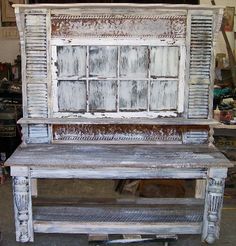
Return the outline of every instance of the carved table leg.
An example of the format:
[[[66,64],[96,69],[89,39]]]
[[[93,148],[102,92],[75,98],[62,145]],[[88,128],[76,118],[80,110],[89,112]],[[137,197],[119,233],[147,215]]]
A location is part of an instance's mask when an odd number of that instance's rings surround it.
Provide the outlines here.
[[[215,240],[219,238],[221,212],[223,204],[224,189],[225,179],[227,173],[227,169],[223,168],[221,169],[213,169],[209,171],[209,177],[207,181],[206,197],[205,202],[205,211],[203,225],[203,241],[204,241],[210,244],[214,242]]]
[[[33,237],[32,218],[32,204],[31,200],[30,183],[30,179],[27,177],[13,177],[13,187],[14,205],[15,215],[16,237],[16,241],[21,242],[26,242],[33,241]]]

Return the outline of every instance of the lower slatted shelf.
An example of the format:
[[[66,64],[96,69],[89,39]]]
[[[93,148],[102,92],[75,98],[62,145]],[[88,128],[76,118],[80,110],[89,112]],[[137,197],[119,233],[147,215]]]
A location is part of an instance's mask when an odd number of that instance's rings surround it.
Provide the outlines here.
[[[176,206],[160,206],[156,207],[142,206],[103,206],[101,205],[95,206],[70,207],[53,207],[55,206],[46,207],[42,206],[38,207],[34,207],[33,213],[34,227],[35,232],[57,233],[97,233],[120,234],[136,234],[134,233],[145,234],[171,233],[180,234],[197,234],[201,233],[201,229],[203,218],[203,208],[199,206],[190,207]]]

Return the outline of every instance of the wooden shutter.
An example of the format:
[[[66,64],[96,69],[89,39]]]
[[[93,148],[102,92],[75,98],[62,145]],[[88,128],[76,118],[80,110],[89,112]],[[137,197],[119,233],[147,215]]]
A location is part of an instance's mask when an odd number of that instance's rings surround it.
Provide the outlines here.
[[[27,117],[32,118],[38,117],[41,118],[48,118],[48,87],[47,83],[48,73],[48,57],[47,22],[47,14],[45,11],[37,10],[34,12],[31,11],[25,14],[25,78],[27,83],[26,88],[27,99],[26,103],[27,107]],[[45,125],[29,125],[28,134],[28,142],[48,142],[48,127]]]
[[[190,58],[189,79],[189,85],[188,118],[208,118],[209,108],[209,87],[211,79],[212,53],[213,27],[213,15],[206,16],[196,15],[192,15],[191,18]]]

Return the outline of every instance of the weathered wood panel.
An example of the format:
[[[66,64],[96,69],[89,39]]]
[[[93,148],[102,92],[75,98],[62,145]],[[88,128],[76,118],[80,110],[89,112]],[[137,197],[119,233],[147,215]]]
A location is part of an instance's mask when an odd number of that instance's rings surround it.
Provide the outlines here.
[[[177,109],[177,103],[178,97],[177,99],[178,91],[178,81],[173,81],[169,80],[171,81],[151,81],[150,98],[150,110],[154,111],[155,110],[172,110]]]
[[[114,78],[117,77],[117,64],[118,54],[117,47],[113,46],[90,46],[89,49],[89,65],[88,63],[89,71],[89,76],[94,77],[102,77],[102,78],[106,77],[110,77]]]
[[[225,167],[233,166],[228,159],[216,149],[211,148],[206,145],[155,145],[141,144],[143,145],[126,145],[118,144],[114,145],[80,144],[76,144],[30,144],[23,148],[19,147],[10,158],[6,161],[6,165],[21,165],[42,167],[73,168],[98,168],[111,167],[112,169],[119,168],[132,168],[136,167],[143,168],[152,168],[158,172],[158,168],[196,168]]]
[[[138,19],[137,16],[133,15],[125,14],[112,14],[108,13],[104,15],[89,14],[89,16],[77,15],[70,15],[64,14],[52,15],[52,36],[55,37],[67,36],[72,37],[108,37],[152,37],[159,38],[163,37],[170,38],[184,38],[186,33],[186,15],[168,15],[164,14],[147,16],[149,15],[140,15]]]
[[[147,78],[148,76],[148,71],[149,59],[148,48],[144,46],[145,47],[139,46],[122,46],[120,49],[120,75],[121,77],[130,78]]]
[[[154,170],[150,168],[134,168],[136,167],[128,168],[111,167],[109,168],[92,168],[74,169],[76,168],[68,169],[44,168],[43,169],[37,168],[31,168],[31,174],[33,178],[55,178],[68,179],[72,178],[87,179],[197,179],[195,178],[201,179],[207,177],[206,170],[202,169],[179,169],[173,168],[165,169],[165,168]]]
[[[44,124],[38,124],[36,125],[29,125],[28,128],[28,135],[27,142],[30,143],[45,143],[49,142],[48,135],[48,126]]]
[[[134,81],[120,81],[119,96],[119,109],[122,111],[133,111],[137,110],[138,111],[143,110],[147,110],[148,106],[148,81],[136,81],[132,80]]]
[[[42,196],[36,200],[33,200],[33,205],[38,206],[47,206],[54,205],[56,206],[65,204],[77,206],[75,205],[81,205],[79,206],[90,204],[90,206],[97,206],[97,204],[101,205],[149,205],[153,206],[158,205],[174,205],[172,204],[179,205],[192,205],[203,206],[204,204],[204,199],[202,198],[150,198],[134,197],[126,198],[128,197],[120,198],[95,197],[83,198],[73,198],[69,199],[65,197],[61,198],[50,198]],[[14,167],[10,168],[14,170],[14,172],[12,172],[17,174],[13,176],[18,176],[18,171],[17,169],[20,167]],[[17,171],[15,173],[15,168]]]
[[[152,224],[148,223],[144,224],[143,223],[139,224],[135,223],[127,223],[123,225],[119,224],[109,223],[79,223],[67,221],[64,222],[60,221],[34,221],[34,231],[44,233],[66,233],[79,234],[77,233],[83,234],[90,233],[88,234],[97,233],[101,233],[101,232],[109,234],[153,234],[151,235],[160,234],[201,234],[202,223],[156,223]]]
[[[18,120],[18,124],[23,124],[21,125],[30,124],[37,124],[41,123],[50,124],[62,125],[67,124],[80,124],[84,125],[84,124],[88,125],[88,124],[92,125],[115,124],[119,125],[123,124],[130,125],[137,125],[138,122],[141,125],[154,125],[181,126],[194,126],[198,125],[202,127],[210,125],[215,125],[215,126],[219,124],[219,122],[213,119],[186,119],[178,117],[174,118],[146,118],[138,116],[136,112],[136,117],[130,118],[107,118],[88,118],[84,117],[72,118],[45,118],[47,119],[41,118],[22,118]]]
[[[151,78],[164,77],[178,77],[179,73],[179,47],[178,47],[158,46],[160,47],[151,47],[150,50],[150,74]]]
[[[208,142],[208,140],[209,134],[207,130],[202,130],[198,129],[200,130],[188,130],[185,134],[184,132],[183,138],[183,142],[186,144],[207,144]]]
[[[86,111],[87,102],[86,97],[87,93],[86,88],[86,81],[59,81],[58,84],[58,105],[59,111],[71,111],[76,112],[81,111]]]
[[[86,46],[58,46],[57,49],[57,56],[58,76],[61,77],[70,77],[74,76],[79,78],[87,76],[86,75]]]
[[[116,107],[117,87],[117,82],[115,81],[109,81],[102,80],[98,81],[90,81],[89,84],[89,106],[90,112],[97,111],[116,111]]]

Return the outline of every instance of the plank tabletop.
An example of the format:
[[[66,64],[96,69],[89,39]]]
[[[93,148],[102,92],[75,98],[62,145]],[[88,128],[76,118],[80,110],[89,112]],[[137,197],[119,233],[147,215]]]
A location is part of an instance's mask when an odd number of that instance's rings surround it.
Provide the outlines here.
[[[10,158],[6,161],[5,165],[10,166],[21,166],[44,167],[71,168],[81,168],[124,167],[130,168],[134,167],[143,168],[185,168],[183,167],[192,168],[227,167],[232,166],[229,160],[221,153],[216,149],[201,145],[144,145],[120,145],[72,144],[29,144],[25,147],[19,146]]]

